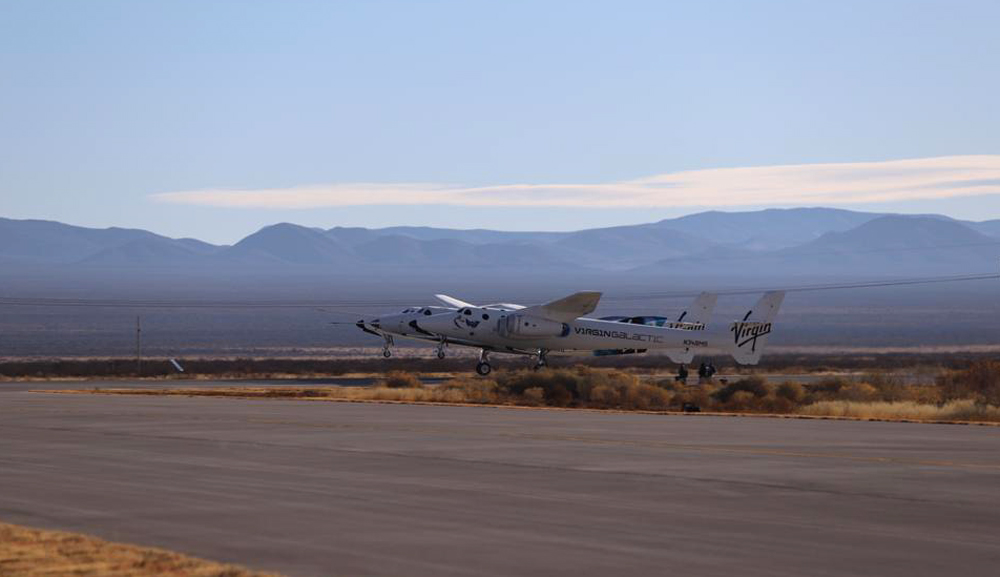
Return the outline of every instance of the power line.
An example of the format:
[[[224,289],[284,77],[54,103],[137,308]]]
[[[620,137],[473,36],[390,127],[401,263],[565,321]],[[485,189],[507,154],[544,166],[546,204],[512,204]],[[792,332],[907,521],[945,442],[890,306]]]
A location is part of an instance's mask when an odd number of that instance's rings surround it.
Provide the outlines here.
[[[863,281],[851,283],[836,283],[792,286],[788,287],[751,287],[708,291],[720,295],[733,295],[754,294],[776,290],[782,290],[788,292],[805,292],[900,286],[918,285],[1000,279],[1000,274],[994,273],[979,274],[888,280]],[[690,291],[686,292],[665,292],[610,296],[601,300],[638,300],[654,298],[674,298],[693,297],[699,295],[701,291]]]

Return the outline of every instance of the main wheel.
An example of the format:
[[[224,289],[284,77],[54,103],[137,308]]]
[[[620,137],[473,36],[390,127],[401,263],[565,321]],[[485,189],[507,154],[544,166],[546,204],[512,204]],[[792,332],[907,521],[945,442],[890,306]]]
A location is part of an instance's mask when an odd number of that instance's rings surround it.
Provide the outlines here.
[[[479,375],[484,376],[488,375],[491,371],[491,364],[484,362],[479,362],[476,367],[476,371]]]
[[[385,358],[389,358],[393,355],[392,354],[391,350],[387,349],[384,349],[383,352],[383,357]]]
[[[437,353],[437,358],[440,359],[444,359],[445,357],[446,356],[444,351],[442,350],[438,350]]]

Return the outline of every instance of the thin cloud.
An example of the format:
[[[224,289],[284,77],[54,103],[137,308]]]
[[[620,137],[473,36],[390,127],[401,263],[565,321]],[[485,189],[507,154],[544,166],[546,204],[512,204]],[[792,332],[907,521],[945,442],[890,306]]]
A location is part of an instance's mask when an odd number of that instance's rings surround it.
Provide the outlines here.
[[[159,193],[151,196],[157,202],[218,207],[292,209],[369,205],[421,205],[426,204],[493,207],[726,207],[776,205],[852,204],[913,200],[938,199],[1000,193],[1000,155],[941,157],[879,162],[812,164],[710,169],[675,172],[610,183],[549,184],[508,184],[476,187],[430,183],[349,183],[266,189],[217,189]]]

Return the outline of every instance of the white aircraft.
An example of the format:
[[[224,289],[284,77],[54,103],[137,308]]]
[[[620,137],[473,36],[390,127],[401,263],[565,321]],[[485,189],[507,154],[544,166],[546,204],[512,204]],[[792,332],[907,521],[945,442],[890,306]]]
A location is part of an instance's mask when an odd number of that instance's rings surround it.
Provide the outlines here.
[[[496,352],[533,355],[538,359],[537,367],[544,366],[549,351],[588,351],[620,353],[652,349],[664,350],[673,361],[683,364],[690,363],[695,354],[731,354],[739,364],[757,364],[784,296],[784,291],[773,291],[765,294],[741,320],[732,322],[725,334],[703,334],[706,325],[700,319],[658,322],[661,317],[633,317],[606,319],[591,319],[584,316],[595,309],[602,293],[582,292],[546,304],[529,307],[507,304],[476,306],[446,295],[435,295],[442,301],[457,308],[443,310],[439,307],[425,307],[371,321],[372,331],[363,320],[358,322],[359,328],[384,337],[386,341],[385,355],[393,337],[384,333],[385,329],[405,331],[402,326],[413,331],[403,336],[439,341],[438,355],[443,358],[445,346],[450,343],[478,348],[481,352],[476,371],[483,376],[490,373],[489,353]],[[715,301],[715,295],[703,295],[696,300],[695,317],[710,311]]]
[[[353,324],[363,331],[383,338],[384,342],[382,354],[387,358],[391,357],[395,336],[438,343],[437,354],[439,359],[445,358],[445,347],[454,344],[482,348],[484,344],[463,339],[431,333],[419,326],[418,322],[436,314],[454,312],[473,305],[446,295],[434,295],[438,299],[448,307],[437,306],[409,307],[399,313],[389,314],[370,320],[362,319]],[[695,331],[703,331],[717,300],[717,295],[709,293],[701,293],[688,308],[681,313],[675,322],[661,316],[605,317],[601,320],[613,321],[634,324],[643,324]],[[485,310],[498,311],[513,311],[526,309],[521,305],[506,303],[497,303],[478,307]],[[616,354],[626,354],[646,351],[631,348],[599,350],[594,353],[605,355]],[[528,351],[506,351],[533,355],[537,353]]]
[[[722,334],[702,334],[684,326],[676,327],[626,323],[584,317],[595,310],[601,296],[600,292],[584,291],[545,304],[515,309],[499,307],[479,307],[447,297],[453,304],[460,305],[458,310],[426,315],[412,324],[414,328],[458,344],[481,348],[476,371],[482,376],[490,373],[489,353],[494,351],[534,355],[538,360],[537,367],[546,365],[546,355],[551,351],[592,351],[636,348],[664,350],[677,363],[689,363],[695,354],[730,353],[739,364],[757,364],[784,296],[784,291],[767,292],[742,319],[731,323],[727,332]]]

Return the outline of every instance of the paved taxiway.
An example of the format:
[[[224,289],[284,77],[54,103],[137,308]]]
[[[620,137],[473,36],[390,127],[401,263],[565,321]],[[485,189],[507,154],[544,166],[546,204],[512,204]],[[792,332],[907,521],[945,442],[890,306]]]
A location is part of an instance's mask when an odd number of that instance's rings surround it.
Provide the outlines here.
[[[296,575],[895,575],[995,575],[1000,559],[1000,428],[986,427],[363,404],[269,400],[41,394],[0,386],[0,521],[83,532]]]

